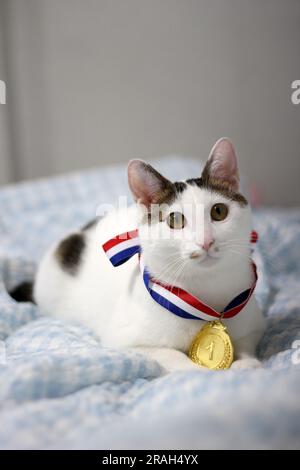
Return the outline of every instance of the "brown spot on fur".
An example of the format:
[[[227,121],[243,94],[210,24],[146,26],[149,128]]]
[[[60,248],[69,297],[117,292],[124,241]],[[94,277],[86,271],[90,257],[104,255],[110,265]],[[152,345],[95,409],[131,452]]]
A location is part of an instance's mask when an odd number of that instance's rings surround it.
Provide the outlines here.
[[[208,172],[206,173],[204,168],[204,170],[201,178],[190,179],[186,181],[189,184],[196,185],[200,188],[205,189],[219,193],[228,199],[236,202],[242,207],[248,205],[247,199],[240,193],[233,191],[228,183],[224,181],[210,177]]]
[[[186,182],[175,182],[174,184],[176,195],[177,195],[183,192],[187,187],[187,186]]]
[[[171,204],[182,191],[186,188],[186,184],[183,182],[175,182],[163,188],[161,192],[158,195],[153,202],[153,204]]]
[[[77,274],[82,258],[83,253],[86,246],[85,239],[84,235],[80,233],[76,234],[72,234],[61,242],[58,247],[56,251],[56,257],[59,263],[64,270],[70,274],[74,276]]]

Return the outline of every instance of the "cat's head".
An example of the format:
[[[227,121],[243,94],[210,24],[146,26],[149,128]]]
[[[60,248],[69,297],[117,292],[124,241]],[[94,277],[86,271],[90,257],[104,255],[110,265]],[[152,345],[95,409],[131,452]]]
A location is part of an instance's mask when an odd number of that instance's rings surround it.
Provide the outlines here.
[[[145,262],[152,275],[166,282],[175,283],[177,274],[184,276],[196,276],[202,273],[212,272],[218,267],[232,267],[238,262],[249,262],[250,251],[251,215],[247,200],[239,191],[239,175],[236,154],[232,144],[227,138],[222,138],[213,147],[201,176],[174,183],[163,176],[148,164],[140,160],[132,160],[128,167],[129,186],[138,205],[140,214],[139,231]]]

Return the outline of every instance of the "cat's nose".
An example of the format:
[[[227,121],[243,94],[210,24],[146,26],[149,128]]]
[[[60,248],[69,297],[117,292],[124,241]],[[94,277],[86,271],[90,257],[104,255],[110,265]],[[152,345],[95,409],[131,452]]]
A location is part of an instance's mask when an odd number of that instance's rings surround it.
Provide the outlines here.
[[[206,251],[208,251],[211,246],[213,245],[215,240],[211,238],[207,238],[209,239],[205,239],[201,245],[202,248]]]

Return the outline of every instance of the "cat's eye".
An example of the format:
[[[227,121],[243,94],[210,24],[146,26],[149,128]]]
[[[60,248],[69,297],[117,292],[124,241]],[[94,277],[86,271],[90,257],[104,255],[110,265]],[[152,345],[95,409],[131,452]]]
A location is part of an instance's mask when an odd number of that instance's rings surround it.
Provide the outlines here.
[[[228,206],[222,203],[216,203],[211,209],[211,219],[215,221],[222,221],[227,218],[228,212]]]
[[[186,221],[186,220],[183,214],[179,212],[173,212],[169,214],[167,218],[167,223],[171,229],[183,229],[185,225]]]

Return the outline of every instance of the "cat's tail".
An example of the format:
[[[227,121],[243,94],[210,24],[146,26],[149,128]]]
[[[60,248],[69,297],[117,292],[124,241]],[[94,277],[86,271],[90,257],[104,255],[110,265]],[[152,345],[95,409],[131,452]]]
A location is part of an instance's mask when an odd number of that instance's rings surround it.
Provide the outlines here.
[[[35,303],[33,293],[34,287],[34,283],[32,282],[23,282],[12,291],[11,290],[10,295],[15,301],[20,302],[30,302]]]

